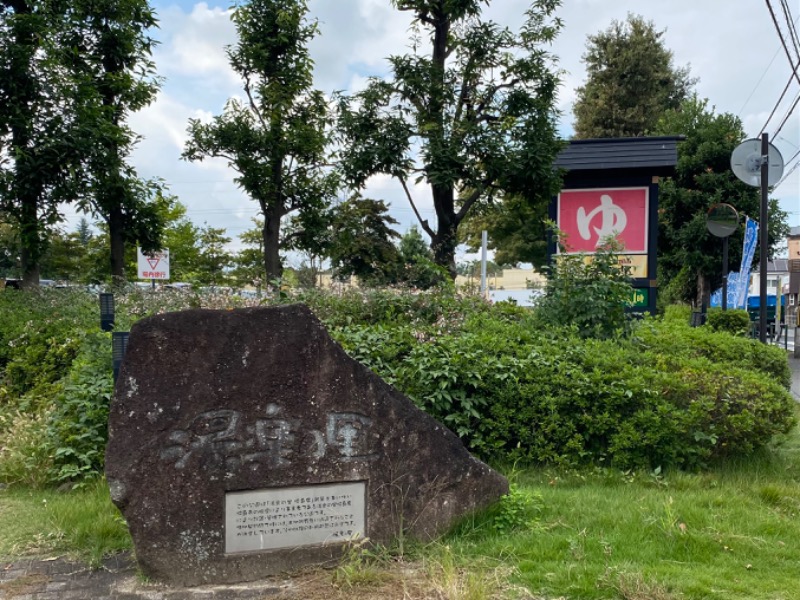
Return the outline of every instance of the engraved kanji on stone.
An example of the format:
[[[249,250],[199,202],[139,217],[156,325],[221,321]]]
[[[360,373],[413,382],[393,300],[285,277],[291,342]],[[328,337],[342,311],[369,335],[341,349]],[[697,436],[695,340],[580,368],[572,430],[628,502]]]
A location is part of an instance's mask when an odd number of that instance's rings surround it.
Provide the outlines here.
[[[273,466],[290,466],[296,437],[294,433],[295,425],[288,419],[280,418],[281,408],[275,404],[269,404],[266,408],[266,413],[269,418],[256,420],[253,430],[255,437],[256,447],[259,451],[248,454],[242,457],[245,462],[266,462]]]
[[[359,413],[341,412],[335,412],[328,415],[326,430],[326,436],[328,445],[336,448],[341,458],[346,461],[368,458],[372,455],[369,446],[368,431],[372,424],[372,419]]]
[[[175,468],[182,469],[187,465],[192,456],[202,455],[216,464],[222,464],[241,449],[242,445],[237,439],[237,434],[241,416],[237,411],[223,409],[201,413],[194,418],[186,429],[173,430],[167,438],[171,444],[161,450],[160,458],[165,461],[174,463]]]

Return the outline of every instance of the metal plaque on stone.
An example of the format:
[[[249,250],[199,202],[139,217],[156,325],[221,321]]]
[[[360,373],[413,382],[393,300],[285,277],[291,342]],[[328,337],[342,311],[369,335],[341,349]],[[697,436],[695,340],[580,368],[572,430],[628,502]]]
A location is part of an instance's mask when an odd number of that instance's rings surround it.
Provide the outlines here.
[[[366,526],[366,483],[362,481],[297,487],[267,489],[226,493],[225,498],[225,553],[229,554],[345,542],[365,537]]]

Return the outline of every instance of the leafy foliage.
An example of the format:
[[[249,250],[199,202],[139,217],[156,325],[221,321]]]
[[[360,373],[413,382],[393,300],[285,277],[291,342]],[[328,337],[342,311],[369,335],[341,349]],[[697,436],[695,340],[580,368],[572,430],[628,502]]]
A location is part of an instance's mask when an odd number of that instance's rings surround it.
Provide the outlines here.
[[[440,316],[433,326],[387,313],[387,321],[375,321],[381,311],[357,325],[353,315],[332,331],[346,350],[409,395],[416,403],[458,433],[475,453],[499,460],[517,459],[571,465],[593,462],[624,468],[670,466],[694,469],[726,456],[750,453],[793,425],[793,402],[788,392],[788,367],[781,351],[748,339],[712,332],[709,328],[691,329],[687,321],[646,320],[630,339],[582,339],[574,328],[544,327],[539,316],[511,306],[473,311],[464,306],[466,313],[458,317],[458,310]]]
[[[664,110],[677,109],[695,83],[690,77],[688,68],[677,68],[673,65],[672,52],[665,48],[662,40],[664,32],[656,31],[654,24],[630,13],[625,23],[614,20],[608,30],[589,36],[583,60],[587,69],[587,82],[577,89],[577,97],[573,110],[576,119],[574,125],[576,138],[633,137],[642,136],[652,131]]]
[[[329,251],[332,266],[337,278],[348,279],[352,276],[358,277],[361,283],[368,286],[392,283],[397,280],[400,263],[400,255],[392,240],[401,237],[391,226],[397,224],[396,220],[388,215],[388,207],[383,201],[357,197],[353,197],[337,206],[333,215],[331,227],[331,243]]]
[[[0,15],[3,25],[0,29],[0,151],[4,157],[0,167],[0,210],[14,228],[19,246],[20,271],[25,285],[37,285],[39,278],[39,262],[47,246],[48,229],[60,220],[58,206],[60,202],[71,202],[82,185],[79,176],[86,132],[76,125],[76,104],[71,93],[70,77],[65,77],[63,54],[58,42],[68,26],[66,16],[56,3],[23,0],[0,4]]]
[[[55,399],[53,411],[48,414],[47,445],[53,449],[53,465],[50,477],[53,481],[79,481],[94,477],[103,470],[105,449],[108,433],[108,412],[113,386],[110,344],[110,334],[96,333],[84,339],[80,352],[71,365],[62,389]]]
[[[253,0],[236,6],[232,17],[238,33],[238,43],[227,50],[232,69],[242,78],[246,100],[230,99],[223,112],[207,124],[192,118],[188,128],[189,138],[182,157],[199,162],[210,157],[224,158],[239,175],[235,182],[258,204],[264,220],[262,231],[265,273],[268,280],[278,279],[281,274],[281,222],[284,217],[297,211],[311,213],[325,209],[335,192],[336,181],[324,168],[326,146],[329,140],[328,127],[330,123],[326,98],[322,92],[312,89],[312,65],[307,46],[317,32],[316,24],[306,20],[307,6],[305,0]]]
[[[749,335],[751,324],[749,313],[745,310],[723,310],[715,308],[709,310],[707,318],[707,326],[716,331],[724,331],[736,335]]]
[[[537,314],[543,324],[561,326],[573,326],[582,337],[607,338],[627,334],[630,330],[630,315],[625,312],[630,301],[632,290],[628,269],[620,266],[614,245],[610,244],[600,248],[591,258],[583,254],[563,254],[556,257],[550,270],[543,298],[539,300]]]
[[[708,232],[706,224],[708,210],[714,204],[722,202],[731,204],[740,214],[759,215],[760,197],[758,190],[740,181],[730,170],[730,155],[745,136],[741,120],[730,113],[716,114],[706,101],[693,96],[682,103],[678,109],[668,111],[661,116],[655,129],[656,133],[687,136],[678,146],[678,160],[675,176],[666,179],[659,188],[659,236],[658,240],[659,276],[661,285],[672,288],[672,301],[693,301],[697,306],[708,301],[711,291],[722,285],[722,244],[720,239]],[[787,217],[776,199],[771,199],[769,209],[769,245],[772,249],[788,234]],[[738,265],[741,261],[744,227],[729,237],[729,265]]]
[[[537,268],[544,267],[547,259],[547,231],[548,205],[544,203],[532,203],[524,195],[514,194],[503,194],[491,204],[478,206],[465,220],[460,231],[461,238],[471,251],[476,251],[480,248],[482,231],[487,230],[489,248],[495,250],[495,261],[499,264],[531,263]]]
[[[433,2],[426,0],[395,1],[396,8],[415,14],[410,54],[390,57],[391,79],[372,79],[364,90],[351,97],[339,97],[339,124],[342,140],[342,172],[348,184],[358,189],[373,174],[384,173],[398,180],[416,212],[416,206],[409,184],[418,176],[430,186],[437,218],[436,229],[420,217],[420,226],[430,237],[434,260],[455,278],[455,250],[459,225],[476,203],[490,200],[500,191],[523,194],[529,203],[547,203],[558,179],[551,166],[559,147],[556,136],[554,103],[558,80],[545,46],[553,41],[562,24],[552,16],[559,0],[534,0],[518,35],[490,21],[481,20],[481,1]]]
[[[398,276],[398,280],[414,288],[427,289],[442,284],[447,277],[447,272],[433,262],[433,255],[425,243],[417,227],[413,226],[400,238],[399,249],[401,264],[401,271]]]
[[[633,328],[629,337],[606,335],[587,337],[576,327],[551,324],[541,314],[504,303],[490,305],[475,296],[462,297],[443,287],[428,291],[412,293],[378,289],[335,296],[314,290],[272,302],[303,301],[311,307],[351,356],[368,366],[453,430],[481,457],[506,463],[515,459],[559,465],[604,464],[620,468],[659,467],[702,468],[723,457],[748,455],[794,425],[794,402],[787,390],[791,378],[784,351],[708,327],[690,328],[687,307],[670,309],[662,319],[646,319]],[[5,317],[0,342],[0,481],[38,485],[66,482],[79,484],[102,470],[108,403],[112,391],[108,335],[97,332],[97,299],[82,292],[46,290],[36,293],[0,290],[0,309]],[[242,302],[232,296],[132,292],[117,295],[117,324],[122,330],[146,315],[197,306],[225,309]],[[524,512],[519,499],[513,501],[497,527],[516,528]]]

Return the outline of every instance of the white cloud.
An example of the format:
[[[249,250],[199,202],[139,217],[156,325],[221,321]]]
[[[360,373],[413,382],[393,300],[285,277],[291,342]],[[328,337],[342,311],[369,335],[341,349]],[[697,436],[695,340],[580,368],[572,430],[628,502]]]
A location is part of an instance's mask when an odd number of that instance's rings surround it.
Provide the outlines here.
[[[236,31],[230,19],[231,10],[217,7],[210,8],[205,2],[194,5],[191,13],[187,14],[176,7],[169,8],[161,18],[165,43],[157,49],[155,54],[159,69],[166,77],[198,76],[209,77],[216,80],[226,79],[232,84],[238,83],[238,79],[230,67],[224,47],[236,43]]]

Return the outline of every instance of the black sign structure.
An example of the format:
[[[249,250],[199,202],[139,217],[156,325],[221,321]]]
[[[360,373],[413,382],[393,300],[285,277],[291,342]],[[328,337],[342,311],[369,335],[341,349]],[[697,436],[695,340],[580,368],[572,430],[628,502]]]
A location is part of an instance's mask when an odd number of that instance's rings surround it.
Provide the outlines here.
[[[655,314],[657,294],[656,271],[656,252],[658,236],[658,206],[659,178],[674,175],[677,159],[677,143],[684,139],[681,135],[664,137],[615,138],[582,140],[573,140],[557,157],[555,167],[565,171],[562,193],[575,191],[642,190],[640,197],[645,198],[646,230],[643,237],[646,241],[646,249],[639,248],[627,260],[639,263],[633,274],[634,299],[631,310]],[[596,195],[604,205],[579,207],[578,214],[586,218],[599,218],[599,225],[592,222],[589,229],[595,230],[616,227],[618,231],[624,229],[626,219],[620,218],[620,207],[613,204],[613,193],[606,194],[598,193]],[[559,222],[559,196],[555,196],[550,203],[550,219]],[[550,260],[558,251],[554,237],[547,245]],[[615,216],[605,217],[614,210]]]

